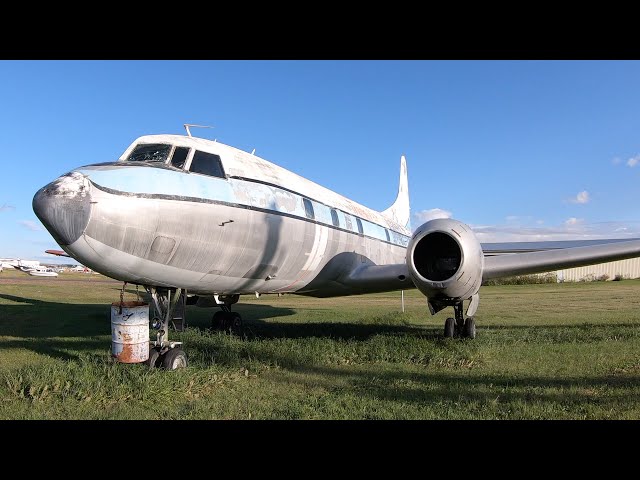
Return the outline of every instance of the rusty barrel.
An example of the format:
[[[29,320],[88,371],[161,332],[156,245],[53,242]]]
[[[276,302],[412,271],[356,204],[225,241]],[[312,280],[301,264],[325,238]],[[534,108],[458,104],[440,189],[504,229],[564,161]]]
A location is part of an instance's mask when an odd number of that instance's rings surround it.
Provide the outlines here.
[[[149,307],[148,303],[136,301],[129,301],[127,302],[115,302],[111,304],[112,353],[112,356],[118,361],[124,363],[138,363],[146,361],[149,356]]]

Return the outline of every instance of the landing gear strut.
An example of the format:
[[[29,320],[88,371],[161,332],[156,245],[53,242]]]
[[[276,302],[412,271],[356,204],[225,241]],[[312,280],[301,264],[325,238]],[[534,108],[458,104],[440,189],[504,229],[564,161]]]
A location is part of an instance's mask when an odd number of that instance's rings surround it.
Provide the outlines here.
[[[476,327],[474,318],[470,317],[464,318],[463,307],[462,300],[453,305],[455,318],[447,318],[445,322],[444,333],[445,338],[464,337],[474,339],[476,336]]]
[[[214,296],[215,301],[220,307],[222,309],[214,314],[211,322],[213,330],[222,331],[240,336],[242,336],[244,331],[242,319],[239,313],[231,311],[231,306],[239,301],[239,295],[235,294],[235,295]]]
[[[169,341],[168,334],[170,326],[177,330],[182,331],[185,325],[185,315],[186,293],[183,289],[145,287],[147,291],[152,297],[155,314],[152,321],[152,327],[157,330],[156,335],[156,340],[150,342],[149,358],[145,363],[151,368],[161,367],[170,370],[187,367],[187,355],[181,348],[182,342]]]

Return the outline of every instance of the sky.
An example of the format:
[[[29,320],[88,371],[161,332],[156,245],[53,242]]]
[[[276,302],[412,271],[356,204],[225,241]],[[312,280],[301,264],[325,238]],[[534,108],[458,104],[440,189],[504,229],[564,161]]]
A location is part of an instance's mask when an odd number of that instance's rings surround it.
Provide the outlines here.
[[[184,123],[208,125],[214,129],[193,129],[191,133],[251,152],[360,203],[380,212],[390,206],[397,195],[400,155],[407,156],[412,230],[431,218],[452,217],[470,225],[481,242],[640,237],[640,61],[565,60],[29,60],[0,60],[0,138],[3,172],[0,190],[0,256],[53,263],[65,261],[45,254],[43,250],[60,248],[32,212],[32,197],[39,188],[79,166],[115,160],[141,134],[185,134]]]

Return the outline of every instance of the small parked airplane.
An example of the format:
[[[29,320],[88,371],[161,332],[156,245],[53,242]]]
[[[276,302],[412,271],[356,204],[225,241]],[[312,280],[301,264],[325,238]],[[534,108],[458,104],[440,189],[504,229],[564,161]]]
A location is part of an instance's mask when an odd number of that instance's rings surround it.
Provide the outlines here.
[[[513,244],[480,244],[470,227],[454,219],[434,219],[423,224],[412,233],[409,228],[410,210],[406,159],[401,157],[399,190],[393,205],[381,212],[375,211],[257,156],[215,141],[193,137],[187,124],[187,135],[147,135],[137,138],[115,162],[86,165],[65,174],[37,191],[33,199],[34,212],[67,255],[105,276],[145,287],[152,297],[156,316],[152,325],[158,330],[157,341],[151,342],[149,364],[172,369],[187,366],[186,353],[167,338],[176,309],[187,304],[221,307],[211,319],[215,328],[238,330],[243,325],[239,313],[230,311],[241,295],[289,293],[319,297],[329,297],[418,288],[425,296],[431,315],[451,305],[455,315],[445,321],[444,336],[476,337],[475,315],[479,304],[479,290],[483,280],[514,275],[542,272],[640,256],[640,239],[560,248],[555,242],[547,248],[538,244],[519,251]],[[465,301],[469,301],[465,316],[462,306]]]
[[[58,273],[53,270],[52,268],[40,266],[32,266],[22,265],[19,261],[18,265],[13,265],[14,268],[22,272],[33,276],[48,277],[57,277]]]
[[[31,266],[21,265],[20,263],[17,265],[12,265],[15,269],[24,273],[28,273],[35,270],[36,268],[37,267]]]
[[[58,273],[53,270],[52,268],[44,267],[38,267],[28,272],[27,273],[32,276],[47,277],[57,277]]]

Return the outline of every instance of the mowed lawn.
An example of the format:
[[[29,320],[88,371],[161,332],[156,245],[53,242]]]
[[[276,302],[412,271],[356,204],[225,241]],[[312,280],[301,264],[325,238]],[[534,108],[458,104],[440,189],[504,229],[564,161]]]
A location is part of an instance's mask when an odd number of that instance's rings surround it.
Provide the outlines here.
[[[178,371],[151,370],[142,365],[124,365],[111,360],[110,304],[119,300],[120,283],[99,275],[63,273],[57,278],[38,278],[4,270],[0,275],[0,419],[557,419],[640,419],[640,281],[500,286],[481,287],[476,339],[442,339],[443,323],[452,308],[430,317],[424,299],[417,290],[405,291],[405,313],[401,312],[400,292],[328,299],[267,295],[242,297],[238,308],[246,323],[244,339],[207,329],[214,310],[188,306],[188,330],[170,335],[184,342],[190,366]],[[135,287],[128,284],[125,300],[135,300]]]

